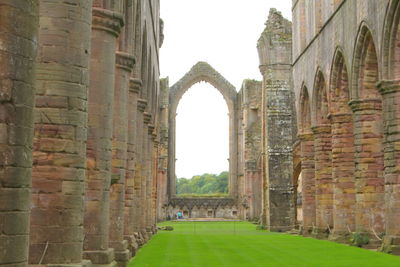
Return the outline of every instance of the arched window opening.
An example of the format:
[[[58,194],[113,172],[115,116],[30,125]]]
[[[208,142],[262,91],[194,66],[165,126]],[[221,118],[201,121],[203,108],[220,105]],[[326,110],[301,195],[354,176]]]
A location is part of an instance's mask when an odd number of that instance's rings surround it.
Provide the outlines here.
[[[196,195],[213,194],[224,195],[228,193],[229,147],[229,125],[228,108],[226,102],[222,96],[214,87],[209,84],[202,83],[193,85],[183,96],[180,101],[177,109],[176,122],[176,185],[177,195]]]

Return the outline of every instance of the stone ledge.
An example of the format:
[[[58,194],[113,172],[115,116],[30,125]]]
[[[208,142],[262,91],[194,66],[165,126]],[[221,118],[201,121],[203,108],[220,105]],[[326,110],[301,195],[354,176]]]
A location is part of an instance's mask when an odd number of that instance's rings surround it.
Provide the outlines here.
[[[129,72],[131,72],[136,62],[136,60],[134,56],[125,52],[119,51],[117,51],[116,54],[116,67],[119,68],[123,69]]]
[[[139,79],[135,78],[131,78],[129,81],[129,88],[130,92],[132,92],[138,94],[139,94],[142,88],[142,81]]]
[[[107,32],[117,37],[118,37],[122,27],[124,26],[124,20],[122,14],[108,10],[94,7],[92,13],[92,27],[93,29],[102,30]]]

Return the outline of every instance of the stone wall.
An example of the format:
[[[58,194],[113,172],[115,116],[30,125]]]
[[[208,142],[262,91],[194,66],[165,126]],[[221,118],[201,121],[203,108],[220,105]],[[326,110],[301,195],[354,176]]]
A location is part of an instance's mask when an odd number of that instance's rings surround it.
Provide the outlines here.
[[[1,47],[0,52],[1,77],[0,96],[0,266],[26,266],[28,261],[30,207],[31,209],[31,186],[33,123],[33,117],[35,86],[35,60],[38,44],[38,31],[39,1],[11,1],[1,0],[0,5],[0,13],[2,28],[0,36]]]
[[[85,0],[61,1],[56,0],[0,1],[0,11],[2,19],[1,50],[2,81],[0,99],[0,266],[46,265],[51,266],[125,266],[138,247],[148,240],[155,232],[158,173],[157,163],[163,150],[159,148],[161,133],[159,107],[160,88],[159,79],[159,49],[163,41],[162,22],[159,18],[159,1],[140,0]]]
[[[239,219],[239,214],[238,210],[237,201],[235,198],[212,198],[208,197],[200,198],[191,198],[172,198],[169,203],[166,209],[167,219],[175,219],[178,211],[182,212],[184,219],[198,218],[207,219],[219,218],[220,219]]]
[[[303,233],[345,242],[348,242],[350,234],[356,232],[370,237],[369,247],[381,247],[384,251],[400,254],[399,244],[400,228],[395,222],[400,218],[399,207],[399,175],[396,169],[398,162],[398,112],[396,102],[398,98],[398,40],[399,36],[398,31],[400,7],[399,1],[349,0],[334,1],[328,0],[319,1],[299,0],[293,2],[293,80],[298,118],[299,139],[301,148],[303,195]]]
[[[239,121],[238,126],[238,152],[239,150],[238,185],[239,188],[238,201],[241,219],[259,221],[262,210],[261,205],[262,201],[261,196],[262,191],[261,162],[261,106],[262,82],[251,80],[244,80],[242,87],[238,94],[238,117]]]
[[[271,230],[276,231],[286,231],[292,229],[295,224],[295,193],[293,175],[293,160],[292,147],[294,142],[293,137],[295,130],[293,122],[294,114],[291,63],[292,34],[291,23],[282,17],[281,13],[271,8],[266,25],[266,27],[259,40],[257,45],[260,61],[260,71],[263,76],[262,91],[262,148],[263,208],[262,223]]]

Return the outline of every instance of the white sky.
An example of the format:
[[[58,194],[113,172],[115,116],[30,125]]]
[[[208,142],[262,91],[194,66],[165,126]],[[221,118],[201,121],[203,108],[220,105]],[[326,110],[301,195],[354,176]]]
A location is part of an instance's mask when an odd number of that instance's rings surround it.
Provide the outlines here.
[[[161,0],[161,17],[164,21],[164,42],[160,52],[161,77],[169,76],[170,87],[181,78],[195,64],[199,61],[206,61],[236,87],[238,92],[243,80],[247,78],[261,80],[261,75],[258,69],[258,56],[256,47],[257,41],[264,28],[270,8],[275,7],[287,18],[291,17],[291,0]],[[205,83],[201,83],[192,87],[182,98],[178,107],[176,150],[176,176],[190,178],[194,175],[206,173],[218,173],[228,169],[228,110],[226,104],[218,91],[210,85]]]

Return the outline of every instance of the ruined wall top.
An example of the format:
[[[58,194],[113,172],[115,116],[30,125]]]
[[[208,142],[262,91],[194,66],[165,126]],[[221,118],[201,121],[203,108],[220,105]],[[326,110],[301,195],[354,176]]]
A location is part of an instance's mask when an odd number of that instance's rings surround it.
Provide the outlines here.
[[[257,44],[257,48],[259,53],[260,65],[261,66],[276,64],[291,64],[291,53],[287,53],[287,51],[291,51],[292,37],[292,25],[290,21],[284,18],[280,12],[273,8],[270,10],[267,22],[265,24],[266,26],[259,39]]]
[[[179,101],[185,92],[192,86],[196,83],[203,81],[207,82],[214,86],[223,96],[228,106],[229,111],[233,112],[237,94],[235,87],[229,82],[219,73],[206,62],[199,62],[193,66],[189,72],[184,75],[181,79],[170,88],[170,104],[172,110],[176,110]]]

